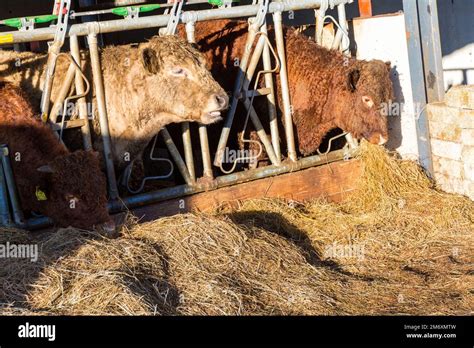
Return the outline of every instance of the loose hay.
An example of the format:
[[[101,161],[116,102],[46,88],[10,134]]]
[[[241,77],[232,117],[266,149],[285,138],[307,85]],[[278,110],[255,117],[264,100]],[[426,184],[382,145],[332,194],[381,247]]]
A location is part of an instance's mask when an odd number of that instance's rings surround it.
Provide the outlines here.
[[[237,210],[225,210],[210,214],[185,214],[140,225],[132,223],[123,229],[121,238],[113,240],[105,239],[96,233],[67,229],[35,235],[19,231],[0,232],[0,243],[38,243],[40,250],[39,262],[32,263],[27,260],[0,259],[0,313],[5,314],[100,314],[111,315],[130,314],[183,315],[360,314],[473,314],[474,203],[466,198],[439,192],[415,163],[396,159],[380,147],[365,145],[361,147],[360,157],[364,167],[358,191],[344,203],[334,204],[319,200],[295,206],[281,200],[254,200],[243,202]]]

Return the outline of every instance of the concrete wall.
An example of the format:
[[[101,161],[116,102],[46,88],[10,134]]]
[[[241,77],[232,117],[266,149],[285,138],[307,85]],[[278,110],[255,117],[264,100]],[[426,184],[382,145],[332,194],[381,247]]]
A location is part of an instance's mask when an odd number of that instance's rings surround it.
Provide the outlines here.
[[[435,179],[440,188],[448,192],[456,193],[465,195],[474,200],[474,85],[468,86],[460,86],[454,87],[448,91],[444,102],[440,103],[435,103],[428,105],[427,109],[430,125],[430,134],[435,175]]]

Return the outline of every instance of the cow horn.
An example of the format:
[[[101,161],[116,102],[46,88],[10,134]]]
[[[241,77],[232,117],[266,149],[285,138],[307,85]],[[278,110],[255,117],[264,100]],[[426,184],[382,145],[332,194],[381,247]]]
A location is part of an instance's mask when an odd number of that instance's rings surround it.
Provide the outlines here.
[[[44,165],[42,166],[37,168],[37,171],[43,173],[50,173],[50,174],[54,173],[54,169],[49,165]]]

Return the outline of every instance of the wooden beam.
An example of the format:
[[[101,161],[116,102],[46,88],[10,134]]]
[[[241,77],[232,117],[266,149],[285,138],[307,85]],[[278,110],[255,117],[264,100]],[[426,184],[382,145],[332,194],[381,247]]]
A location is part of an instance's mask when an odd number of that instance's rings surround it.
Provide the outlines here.
[[[372,7],[371,0],[358,0],[359,7],[360,17],[371,17],[372,15]]]
[[[317,198],[324,198],[334,202],[340,202],[349,196],[356,188],[356,183],[361,173],[361,165],[359,160],[352,160],[348,161],[341,161],[292,173],[264,179],[180,198],[157,203],[149,206],[138,208],[132,211],[133,215],[139,218],[141,222],[151,221],[161,217],[195,211],[208,212],[220,207],[237,205],[239,201],[255,198],[280,198],[302,202]],[[119,224],[122,216],[117,216],[116,220]]]

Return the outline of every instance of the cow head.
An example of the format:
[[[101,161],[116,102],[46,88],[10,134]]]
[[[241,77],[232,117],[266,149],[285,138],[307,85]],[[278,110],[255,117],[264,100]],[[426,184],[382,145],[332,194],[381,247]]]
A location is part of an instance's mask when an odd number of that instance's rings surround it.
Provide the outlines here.
[[[106,181],[104,175],[100,169],[99,159],[96,153],[81,151],[77,151],[63,156],[59,156],[53,161],[38,168],[38,171],[47,175],[47,185],[48,189],[45,193],[46,203],[48,207],[47,212],[48,216],[59,226],[71,226],[86,229],[90,229],[96,226],[101,226],[109,232],[114,228],[107,211],[107,202]]]
[[[377,60],[372,61],[363,61],[357,62],[347,73],[343,104],[345,117],[341,117],[339,127],[349,132],[358,139],[364,138],[374,144],[385,144],[388,140],[388,125],[387,118],[383,111],[384,107],[393,99],[393,90],[392,83],[390,79],[390,64]]]
[[[207,67],[205,57],[193,45],[176,36],[165,36],[161,37],[155,37],[148,42],[139,46],[139,57],[147,84],[153,92],[148,96],[155,110],[146,110],[151,114],[164,114],[174,122],[191,121],[197,121],[207,125],[221,120],[221,114],[228,106],[229,98],[220,85],[215,81]]]

